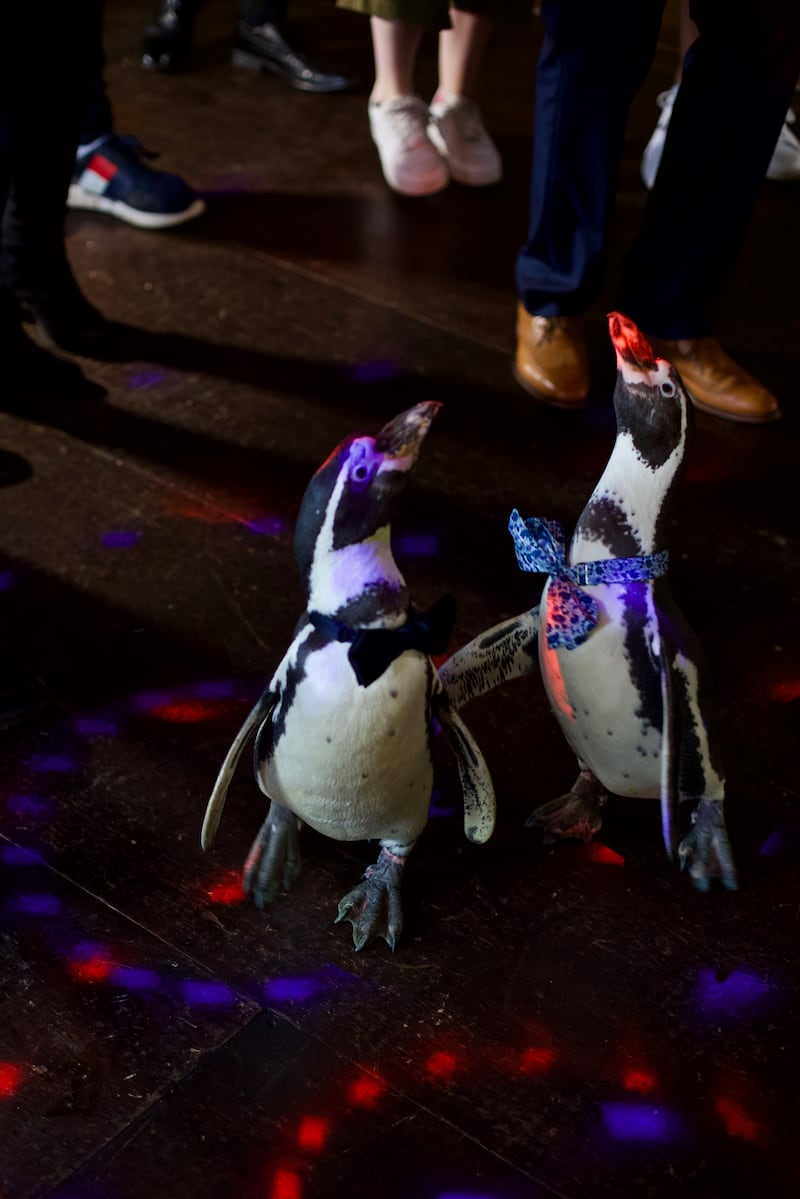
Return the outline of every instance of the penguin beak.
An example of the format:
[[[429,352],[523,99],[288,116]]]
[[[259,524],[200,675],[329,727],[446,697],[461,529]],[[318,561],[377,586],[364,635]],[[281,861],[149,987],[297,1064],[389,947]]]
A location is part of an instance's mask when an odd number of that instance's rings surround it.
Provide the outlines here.
[[[609,330],[610,336],[615,349],[618,369],[628,383],[649,381],[642,378],[657,368],[657,358],[646,338],[631,319],[618,312],[610,312],[608,316]]]
[[[442,405],[434,401],[426,401],[400,414],[383,427],[375,438],[375,449],[386,458],[392,461],[407,459],[409,466],[415,462],[424,439],[434,418]]]

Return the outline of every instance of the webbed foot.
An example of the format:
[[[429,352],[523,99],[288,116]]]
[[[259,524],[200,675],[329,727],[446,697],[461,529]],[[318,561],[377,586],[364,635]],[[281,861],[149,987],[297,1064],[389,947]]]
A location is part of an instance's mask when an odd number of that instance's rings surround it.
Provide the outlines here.
[[[687,869],[696,888],[702,892],[708,892],[712,879],[719,878],[726,890],[738,890],[737,875],[724,818],[722,802],[702,798],[692,816],[692,828],[680,844],[678,852],[681,870]]]
[[[526,822],[526,827],[541,827],[545,832],[544,844],[552,844],[555,840],[570,838],[590,842],[602,825],[602,808],[607,800],[607,795],[598,779],[589,771],[581,771],[570,792],[535,809]]]
[[[262,909],[273,900],[281,888],[288,891],[299,875],[301,867],[298,832],[299,822],[289,810],[272,801],[267,815],[248,854],[243,873],[243,889],[246,894],[252,894],[256,907]]]
[[[389,853],[384,847],[376,864],[367,868],[361,883],[340,901],[335,924],[346,919],[353,925],[353,941],[356,952],[362,950],[369,942],[377,937],[383,937],[393,952],[403,924],[401,885],[405,859]]]

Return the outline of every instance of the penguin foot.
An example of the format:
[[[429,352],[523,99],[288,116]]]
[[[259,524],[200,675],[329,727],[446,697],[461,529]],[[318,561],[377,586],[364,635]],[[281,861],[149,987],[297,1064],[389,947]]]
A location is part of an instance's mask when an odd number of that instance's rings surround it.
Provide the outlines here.
[[[581,771],[570,792],[535,809],[526,821],[526,827],[541,827],[544,831],[544,844],[551,844],[560,839],[577,839],[589,843],[602,826],[602,808],[607,800],[607,795],[598,779],[590,771]]]
[[[248,854],[243,873],[243,890],[245,894],[252,894],[256,907],[262,909],[274,899],[280,889],[288,891],[299,875],[301,868],[298,832],[299,822],[291,812],[272,801],[267,815]]]
[[[681,870],[687,870],[696,888],[702,892],[707,892],[713,879],[718,878],[727,890],[738,890],[737,875],[723,813],[723,803],[702,798],[692,817],[692,828],[680,844],[678,852]]]
[[[367,869],[361,883],[340,900],[335,924],[347,919],[353,925],[353,941],[356,952],[362,950],[369,942],[378,937],[383,937],[393,952],[403,924],[401,889],[404,860],[382,850],[378,862]]]

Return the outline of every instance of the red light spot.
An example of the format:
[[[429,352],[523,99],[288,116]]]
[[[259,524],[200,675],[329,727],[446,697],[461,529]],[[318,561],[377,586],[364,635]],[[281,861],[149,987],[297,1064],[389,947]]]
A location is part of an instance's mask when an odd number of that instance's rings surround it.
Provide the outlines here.
[[[298,1134],[297,1143],[300,1148],[318,1152],[324,1148],[330,1132],[330,1121],[324,1118],[308,1116],[302,1120]]]
[[[13,1097],[16,1093],[23,1079],[25,1071],[23,1067],[19,1064],[7,1061],[0,1061],[0,1099],[9,1098]]]
[[[800,677],[773,681],[769,686],[768,693],[771,700],[782,703],[788,703],[800,697]]]
[[[69,973],[79,981],[92,983],[106,981],[114,967],[114,963],[99,954],[85,960],[69,962]]]
[[[241,874],[237,872],[231,872],[207,890],[207,894],[210,900],[215,903],[230,905],[243,901],[244,897]]]
[[[718,1096],[715,1101],[715,1108],[722,1121],[729,1136],[746,1141],[756,1141],[761,1137],[763,1130],[762,1126],[750,1116],[736,1099],[728,1096]]]
[[[302,1199],[302,1183],[298,1174],[293,1170],[286,1168],[280,1168],[275,1172],[270,1199]]]
[[[355,1105],[365,1107],[373,1107],[386,1089],[386,1084],[381,1080],[370,1077],[363,1077],[354,1081],[348,1089],[347,1096],[350,1102]]]
[[[599,863],[620,866],[624,865],[625,859],[614,851],[609,847],[599,842],[593,842],[588,846],[587,855],[590,860]]]
[[[528,1074],[542,1073],[548,1070],[553,1064],[556,1058],[555,1051],[545,1046],[532,1046],[525,1049],[522,1053],[519,1060],[519,1067],[522,1072]]]
[[[626,1090],[646,1094],[651,1093],[655,1088],[657,1080],[655,1075],[651,1072],[645,1069],[637,1068],[627,1068],[623,1077],[623,1085]]]
[[[442,1080],[449,1079],[459,1069],[459,1060],[456,1055],[445,1051],[437,1051],[429,1057],[425,1065],[426,1070],[431,1077]]]
[[[169,723],[191,724],[214,720],[225,715],[238,705],[230,700],[211,701],[193,700],[185,700],[151,708],[149,714],[154,717]]]

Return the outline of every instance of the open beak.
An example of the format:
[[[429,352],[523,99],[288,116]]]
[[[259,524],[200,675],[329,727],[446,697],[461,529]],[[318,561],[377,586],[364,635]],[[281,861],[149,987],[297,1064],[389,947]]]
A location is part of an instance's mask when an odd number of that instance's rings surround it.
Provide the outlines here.
[[[609,330],[610,336],[615,349],[618,369],[625,374],[629,372],[644,375],[655,369],[657,364],[656,356],[646,338],[631,319],[618,312],[610,312],[608,316]]]
[[[442,405],[434,401],[428,401],[419,404],[395,417],[380,430],[375,439],[375,450],[392,460],[399,459],[416,460],[422,443],[434,418]]]

